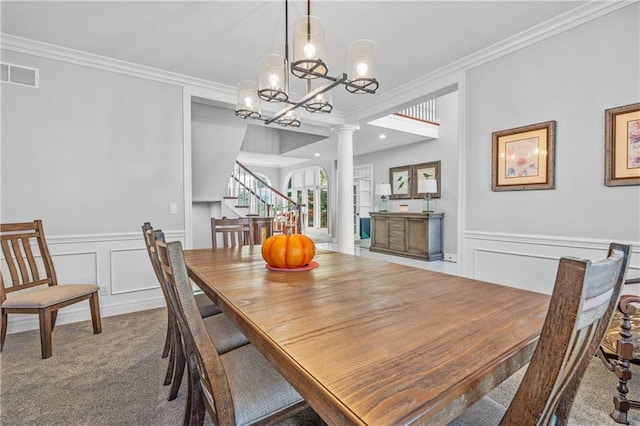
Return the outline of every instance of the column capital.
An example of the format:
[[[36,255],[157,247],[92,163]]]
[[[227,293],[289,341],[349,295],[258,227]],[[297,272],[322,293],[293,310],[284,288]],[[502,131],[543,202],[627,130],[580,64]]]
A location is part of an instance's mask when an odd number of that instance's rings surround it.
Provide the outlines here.
[[[351,133],[352,134],[360,128],[359,125],[355,124],[342,124],[342,125],[335,127],[334,126],[331,130],[337,134]]]

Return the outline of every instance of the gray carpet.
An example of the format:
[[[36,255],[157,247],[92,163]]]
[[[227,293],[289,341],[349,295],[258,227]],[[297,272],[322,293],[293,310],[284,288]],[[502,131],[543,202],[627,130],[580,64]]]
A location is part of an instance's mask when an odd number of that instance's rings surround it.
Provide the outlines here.
[[[168,387],[162,386],[167,360],[160,357],[165,334],[166,312],[162,308],[133,314],[103,318],[103,334],[93,335],[90,321],[80,323],[57,326],[53,334],[53,357],[41,360],[38,331],[31,331],[8,335],[0,359],[0,422],[3,426],[24,425],[181,425],[186,397],[184,383],[177,400],[167,402]],[[598,359],[594,359],[587,373],[572,412],[571,425],[617,425],[608,416],[611,406],[611,398],[616,382],[614,375],[605,370]],[[499,405],[507,405],[521,377],[520,371],[489,394]],[[310,409],[282,423],[288,426],[300,425],[307,426],[323,424],[317,415]],[[631,412],[631,424],[640,426],[640,412]],[[632,383],[632,396],[637,394]]]

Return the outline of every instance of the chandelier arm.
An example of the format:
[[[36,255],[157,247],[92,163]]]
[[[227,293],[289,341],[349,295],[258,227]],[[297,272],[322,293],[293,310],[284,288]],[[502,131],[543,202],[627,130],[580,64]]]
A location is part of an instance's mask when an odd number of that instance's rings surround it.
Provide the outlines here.
[[[339,85],[344,83],[347,79],[347,74],[343,73],[342,77],[334,81],[326,86],[317,88],[317,89],[309,93],[298,101],[297,102],[293,102],[288,106],[284,108],[277,113],[272,117],[265,120],[265,124],[270,124],[274,122],[289,112],[303,105],[318,95],[326,92]]]

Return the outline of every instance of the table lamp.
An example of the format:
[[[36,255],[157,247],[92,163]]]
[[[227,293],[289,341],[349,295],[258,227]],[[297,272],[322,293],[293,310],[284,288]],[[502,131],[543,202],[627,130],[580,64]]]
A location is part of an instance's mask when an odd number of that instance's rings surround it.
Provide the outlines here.
[[[391,184],[377,184],[375,194],[381,196],[379,207],[379,212],[387,212],[387,196],[391,194]]]
[[[418,193],[424,193],[424,203],[423,212],[432,212],[430,204],[431,198],[431,194],[434,194],[438,192],[437,181],[434,179],[424,179],[418,181]]]

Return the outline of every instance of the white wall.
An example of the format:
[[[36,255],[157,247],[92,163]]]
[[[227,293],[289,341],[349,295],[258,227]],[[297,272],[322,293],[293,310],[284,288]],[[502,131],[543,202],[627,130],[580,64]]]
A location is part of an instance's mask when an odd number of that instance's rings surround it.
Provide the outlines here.
[[[354,166],[373,164],[374,184],[389,183],[389,168],[403,166],[441,160],[441,198],[431,200],[435,211],[445,213],[443,225],[443,250],[449,258],[457,258],[457,250],[458,170],[459,143],[458,130],[458,92],[453,92],[436,99],[436,112],[440,119],[439,138],[435,140],[428,140],[373,153],[361,155],[354,158]],[[389,211],[399,211],[399,204],[409,204],[409,211],[420,212],[423,208],[423,199],[389,200]],[[380,196],[374,196],[374,207],[376,211]]]
[[[550,293],[558,258],[564,254],[595,259],[604,257],[609,241],[631,242],[635,244],[630,276],[638,275],[640,235],[640,186],[604,187],[604,109],[640,102],[640,30],[638,24],[639,4],[635,3],[617,11],[470,70],[466,74],[465,214],[464,273],[469,276]],[[552,190],[491,192],[491,134],[495,131],[541,122],[556,119],[556,188]]]
[[[2,114],[1,205],[0,220],[4,223],[42,218],[60,282],[89,282],[105,286],[109,294],[101,296],[102,316],[164,305],[163,299],[147,256],[140,227],[145,220],[166,231],[169,238],[180,239],[184,236],[182,113],[182,89],[178,86],[19,53],[2,50],[2,61],[38,68],[40,72],[40,88],[36,89],[2,84]],[[88,305],[64,308],[59,315],[59,323],[89,318]],[[37,320],[32,316],[15,315],[9,321],[8,332],[37,327]],[[169,215],[169,203],[177,203],[177,214]]]
[[[220,201],[226,193],[228,182],[232,172],[246,132],[246,123],[234,117],[233,111],[196,103],[192,103],[192,134],[192,187],[193,201]]]

